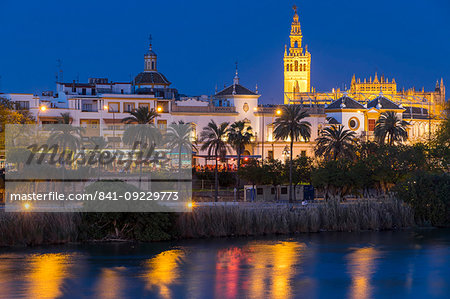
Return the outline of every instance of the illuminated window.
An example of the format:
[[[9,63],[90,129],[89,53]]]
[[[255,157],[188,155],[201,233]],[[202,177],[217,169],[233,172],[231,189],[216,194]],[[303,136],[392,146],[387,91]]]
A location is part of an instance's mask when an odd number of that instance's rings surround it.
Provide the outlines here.
[[[161,130],[165,130],[167,127],[167,120],[158,120],[157,124],[159,129]]]
[[[295,71],[298,71],[298,61],[295,61]]]
[[[375,119],[369,119],[368,122],[368,131],[374,131],[376,122]]]

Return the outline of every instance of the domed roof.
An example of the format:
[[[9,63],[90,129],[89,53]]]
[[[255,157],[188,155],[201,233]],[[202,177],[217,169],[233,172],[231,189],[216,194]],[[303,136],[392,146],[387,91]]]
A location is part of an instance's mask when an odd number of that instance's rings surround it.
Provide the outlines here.
[[[156,71],[151,71],[153,72],[142,72],[137,75],[134,80],[134,84],[138,85],[155,84],[165,84],[169,85],[171,84],[163,74]]]

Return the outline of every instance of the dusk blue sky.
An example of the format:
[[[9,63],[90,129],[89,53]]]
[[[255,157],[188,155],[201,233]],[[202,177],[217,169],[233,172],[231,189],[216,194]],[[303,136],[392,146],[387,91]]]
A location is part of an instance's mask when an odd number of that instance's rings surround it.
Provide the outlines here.
[[[158,68],[181,93],[192,95],[213,94],[216,85],[220,88],[232,82],[236,60],[242,85],[254,89],[257,82],[264,103],[281,103],[283,96],[283,73],[282,62],[284,47],[287,43],[293,14],[292,5],[298,5],[303,40],[312,56],[311,84],[319,91],[326,91],[349,84],[353,73],[362,78],[374,75],[375,71],[389,78],[395,77],[399,87],[434,89],[436,79],[444,78],[444,83],[449,86],[450,70],[450,0],[410,1],[356,1],[352,0],[302,1],[123,1],[24,1],[0,0],[0,61],[1,91],[34,93],[55,88],[56,59],[63,61],[64,80],[70,82],[77,78],[83,83],[90,77],[106,77],[113,81],[128,81],[143,69],[143,56],[148,46],[148,35],[152,33],[154,50],[158,55]]]

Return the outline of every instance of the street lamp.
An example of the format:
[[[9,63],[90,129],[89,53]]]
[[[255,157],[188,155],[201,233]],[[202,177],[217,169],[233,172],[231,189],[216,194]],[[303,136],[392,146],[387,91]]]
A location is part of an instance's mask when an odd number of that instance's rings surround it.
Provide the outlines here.
[[[158,106],[160,107],[157,107],[157,112],[162,112],[163,108],[162,110],[162,107]]]
[[[42,106],[39,106],[37,113],[37,123],[39,126],[40,118],[40,112],[45,112],[47,109],[48,108],[44,105],[40,105]]]
[[[113,108],[111,111],[109,111],[109,106],[107,105],[105,105],[103,106],[104,110],[105,110],[109,112],[112,112],[113,118],[113,147],[115,150],[115,112]]]

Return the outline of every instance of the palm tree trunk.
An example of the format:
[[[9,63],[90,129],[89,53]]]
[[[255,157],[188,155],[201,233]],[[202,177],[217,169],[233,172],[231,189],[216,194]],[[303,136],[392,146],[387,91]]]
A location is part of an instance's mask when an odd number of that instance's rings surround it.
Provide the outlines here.
[[[215,160],[216,160],[215,175],[215,202],[219,201],[218,200],[218,153],[216,149]]]
[[[181,156],[182,152],[182,147],[180,143],[179,150],[179,157],[178,157],[179,159],[178,164],[179,162],[178,167],[178,172],[181,173],[181,166],[182,160]]]
[[[238,202],[240,199],[239,192],[240,186],[239,173],[241,157],[241,152],[240,148],[237,152],[237,165],[236,180],[237,198]]]
[[[293,142],[294,142],[292,134],[291,133],[290,151],[290,161],[289,178],[289,202],[292,203],[293,201],[293,196],[292,198],[293,193],[292,182],[292,170],[293,162],[292,164],[293,148]]]

